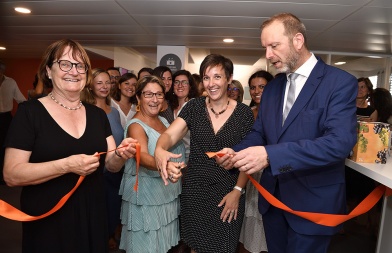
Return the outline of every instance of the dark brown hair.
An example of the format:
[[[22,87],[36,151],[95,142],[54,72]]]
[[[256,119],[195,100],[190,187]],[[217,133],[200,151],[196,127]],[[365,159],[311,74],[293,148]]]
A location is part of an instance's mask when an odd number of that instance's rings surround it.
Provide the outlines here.
[[[203,79],[204,76],[207,69],[213,67],[220,66],[224,69],[227,81],[228,80],[229,80],[233,74],[233,70],[234,68],[233,64],[231,60],[221,55],[217,54],[211,54],[207,56],[206,56],[202,63],[201,62],[199,73],[202,79]]]

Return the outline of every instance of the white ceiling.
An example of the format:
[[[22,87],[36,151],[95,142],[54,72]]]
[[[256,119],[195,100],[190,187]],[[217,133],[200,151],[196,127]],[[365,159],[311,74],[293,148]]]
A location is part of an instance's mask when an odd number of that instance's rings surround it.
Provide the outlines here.
[[[235,64],[254,64],[265,54],[260,45],[260,25],[267,18],[279,12],[290,12],[298,16],[306,25],[308,32],[308,43],[311,50],[320,53],[335,52],[331,61],[352,54],[351,59],[356,61],[358,71],[369,71],[384,64],[384,59],[370,59],[363,56],[392,56],[392,0],[295,0],[276,1],[240,0],[173,0],[169,1],[163,0],[83,0],[79,1],[63,0],[45,0],[20,1],[2,0],[0,4],[0,46],[5,46],[8,50],[0,52],[0,58],[33,57],[41,57],[43,50],[53,41],[64,38],[70,38],[78,41],[86,47],[127,47],[136,50],[155,61],[157,45],[179,45],[188,47],[191,53],[206,50],[210,52],[220,53],[232,59]],[[20,14],[13,11],[16,6],[31,8],[32,14]],[[222,39],[230,36],[236,41],[232,44],[223,44]]]

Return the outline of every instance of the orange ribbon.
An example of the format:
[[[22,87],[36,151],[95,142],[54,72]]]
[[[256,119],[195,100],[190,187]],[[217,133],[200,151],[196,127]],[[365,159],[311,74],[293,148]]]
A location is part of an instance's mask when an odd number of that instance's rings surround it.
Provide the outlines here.
[[[373,190],[362,202],[347,215],[339,214],[329,214],[321,213],[305,212],[293,210],[287,206],[277,199],[257,182],[254,178],[249,175],[247,175],[249,179],[259,192],[269,203],[277,208],[281,209],[288,212],[311,221],[317,224],[332,227],[336,226],[348,220],[365,213],[369,211],[380,199],[383,195],[390,196],[392,192],[392,190],[383,185],[380,185]],[[207,155],[211,158],[215,156],[223,157],[226,154],[209,152],[208,151]]]
[[[41,215],[37,216],[32,216],[25,213],[13,206],[2,200],[0,200],[0,215],[11,220],[20,221],[33,221],[41,219],[46,217],[54,213],[64,206],[67,201],[80,185],[84,179],[84,176],[80,176],[76,184],[67,194],[62,197],[59,201],[52,209],[45,213]],[[137,172],[137,178],[138,176],[139,167],[140,161],[140,144],[136,143],[136,150]],[[95,156],[99,156],[106,153],[110,152],[126,147],[127,146],[122,146],[115,149],[104,152],[97,153]],[[137,191],[138,185],[138,181],[136,178],[136,183],[133,190]]]
[[[134,187],[134,191],[138,192],[138,176],[139,172],[140,158],[141,148],[139,143],[136,143],[136,147],[135,145],[136,151],[136,158],[135,156],[136,162],[136,181]]]

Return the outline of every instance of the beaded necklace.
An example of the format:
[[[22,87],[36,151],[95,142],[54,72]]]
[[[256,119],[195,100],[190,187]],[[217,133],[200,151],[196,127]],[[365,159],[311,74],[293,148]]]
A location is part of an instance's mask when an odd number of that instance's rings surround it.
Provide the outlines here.
[[[227,108],[225,108],[221,111],[217,113],[213,108],[210,103],[210,98],[208,101],[209,107],[214,115],[215,115],[215,119],[216,118],[220,117],[218,116],[224,113],[228,108],[228,107],[230,100],[228,100],[226,107]]]
[[[83,106],[82,101],[79,101],[79,105],[78,106],[73,108],[66,106],[60,102],[55,99],[52,93],[52,92],[48,94],[49,96],[53,101],[61,106],[66,109],[71,110],[77,110],[81,108]]]

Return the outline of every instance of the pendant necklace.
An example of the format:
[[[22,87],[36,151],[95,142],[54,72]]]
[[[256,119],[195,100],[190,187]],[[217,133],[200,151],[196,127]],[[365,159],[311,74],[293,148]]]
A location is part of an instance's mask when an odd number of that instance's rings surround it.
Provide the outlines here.
[[[228,108],[228,107],[230,100],[228,100],[226,107],[227,108],[225,108],[221,111],[217,113],[213,108],[210,103],[210,97],[208,101],[209,107],[210,108],[212,112],[215,116],[216,120],[219,116],[219,115],[223,114]]]
[[[78,106],[73,108],[66,106],[60,102],[55,99],[52,93],[52,92],[48,94],[49,96],[53,101],[61,106],[66,109],[71,110],[77,110],[81,108],[83,106],[82,101],[79,101],[79,105]]]

